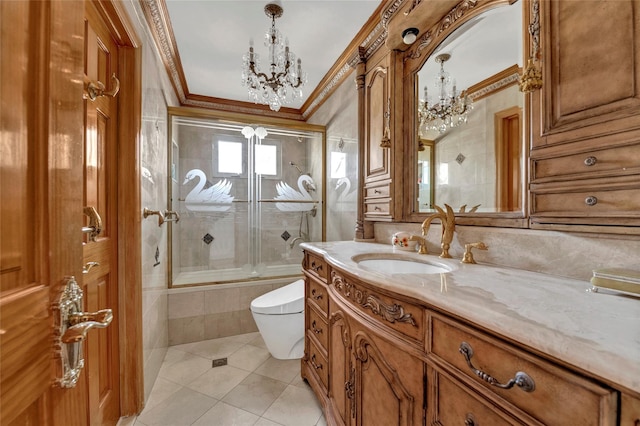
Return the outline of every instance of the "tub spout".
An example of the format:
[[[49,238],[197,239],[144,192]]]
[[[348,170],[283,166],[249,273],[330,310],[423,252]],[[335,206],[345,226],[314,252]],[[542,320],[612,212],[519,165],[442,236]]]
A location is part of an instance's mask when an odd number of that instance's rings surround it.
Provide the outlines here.
[[[295,237],[289,244],[291,249],[292,249],[297,241],[301,241],[303,242],[305,241],[303,237]]]

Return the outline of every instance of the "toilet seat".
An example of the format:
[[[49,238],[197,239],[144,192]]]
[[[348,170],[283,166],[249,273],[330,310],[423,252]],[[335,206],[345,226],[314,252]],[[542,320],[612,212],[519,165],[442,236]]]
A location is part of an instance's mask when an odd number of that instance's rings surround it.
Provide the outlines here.
[[[251,303],[250,308],[252,312],[261,314],[274,315],[278,315],[299,313],[304,311],[304,280],[300,279],[292,283],[274,290],[256,298]]]

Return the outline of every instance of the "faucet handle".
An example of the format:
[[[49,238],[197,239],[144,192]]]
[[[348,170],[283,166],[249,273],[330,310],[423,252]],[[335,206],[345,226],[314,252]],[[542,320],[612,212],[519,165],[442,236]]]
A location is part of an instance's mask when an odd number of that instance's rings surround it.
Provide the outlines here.
[[[482,250],[487,250],[488,246],[483,242],[478,242],[474,243],[465,244],[465,251],[462,258],[461,263],[477,264],[473,256],[472,249],[475,248]]]
[[[420,247],[418,251],[419,254],[426,254],[428,253],[426,245],[426,239],[427,238],[416,235],[411,235],[409,238],[410,241],[416,241],[417,243]]]

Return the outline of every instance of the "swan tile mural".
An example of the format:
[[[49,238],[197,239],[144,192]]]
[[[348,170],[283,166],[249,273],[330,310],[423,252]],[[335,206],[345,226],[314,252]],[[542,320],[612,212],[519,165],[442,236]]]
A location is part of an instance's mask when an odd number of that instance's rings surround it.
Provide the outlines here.
[[[315,185],[312,178],[309,175],[303,174],[297,180],[298,190],[294,189],[290,185],[283,181],[279,182],[276,186],[276,188],[278,195],[273,199],[287,201],[276,203],[276,207],[281,211],[290,212],[310,211],[316,206],[313,199],[309,193],[309,190],[315,190]],[[297,201],[305,201],[303,202],[295,202]]]
[[[210,212],[220,212],[230,210],[234,197],[229,195],[232,187],[232,183],[226,179],[221,180],[206,189],[205,185],[207,181],[206,175],[201,169],[192,169],[186,175],[183,186],[195,179],[199,179],[196,185],[185,198],[185,205],[187,209],[191,211]]]

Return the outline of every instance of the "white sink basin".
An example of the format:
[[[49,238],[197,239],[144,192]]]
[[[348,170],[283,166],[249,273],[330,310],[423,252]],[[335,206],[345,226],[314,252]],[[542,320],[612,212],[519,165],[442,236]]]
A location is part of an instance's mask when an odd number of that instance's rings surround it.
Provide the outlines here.
[[[363,269],[392,275],[405,274],[435,274],[451,272],[452,268],[447,265],[425,259],[419,259],[415,257],[401,254],[379,253],[356,255],[352,259]]]

